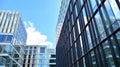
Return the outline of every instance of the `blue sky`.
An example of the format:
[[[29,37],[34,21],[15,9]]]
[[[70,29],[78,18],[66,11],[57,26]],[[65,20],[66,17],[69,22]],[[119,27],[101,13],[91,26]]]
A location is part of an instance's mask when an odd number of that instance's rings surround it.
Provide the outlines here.
[[[21,12],[22,16],[22,18],[25,24],[26,24],[26,28],[30,28],[28,29],[33,28],[34,30],[35,33],[37,31],[38,34],[45,36],[45,41],[50,42],[54,45],[55,48],[56,42],[55,43],[56,37],[56,26],[59,12],[60,8],[61,0],[1,0],[0,6],[0,10],[4,10],[17,11]],[[34,37],[36,36],[31,36]]]

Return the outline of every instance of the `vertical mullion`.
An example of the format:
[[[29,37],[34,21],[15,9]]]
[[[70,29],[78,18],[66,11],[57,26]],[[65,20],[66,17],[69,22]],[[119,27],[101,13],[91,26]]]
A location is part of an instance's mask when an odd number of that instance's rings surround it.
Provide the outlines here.
[[[102,22],[103,26],[105,30],[106,35],[108,35],[108,32],[106,27],[104,23],[105,21],[102,14],[101,10],[99,10],[99,12]],[[115,57],[115,53],[112,51],[114,51],[111,43],[110,44],[110,39],[108,37],[108,42],[111,49],[110,49],[112,53],[113,57],[113,59],[116,66],[117,64]],[[106,15],[109,21],[109,17],[107,11],[105,7],[105,2],[103,5],[103,8],[106,13]]]
[[[95,50],[94,48],[95,58],[95,59],[97,63],[96,63],[98,67],[102,67],[103,65],[101,59],[100,53],[97,47]],[[92,21],[90,21],[89,27],[90,33],[92,37],[91,36],[93,45],[94,47],[96,43],[97,44],[95,37],[96,39],[95,34],[94,30],[91,30],[91,28],[94,29],[92,23]],[[92,12],[93,15],[93,12],[91,4],[89,0],[88,0],[89,4],[88,6],[89,6],[91,10],[88,10]],[[95,39],[95,44],[94,42]],[[98,5],[97,4],[97,6],[98,6]],[[98,7],[98,9],[99,9],[99,8]],[[89,13],[90,13],[90,12],[89,11]],[[90,17],[90,14],[89,15]],[[93,17],[93,16],[92,15],[92,17]],[[94,39],[93,40],[93,38],[94,38]],[[97,53],[98,53],[98,54],[97,55]],[[98,59],[97,60],[97,58],[98,58]]]

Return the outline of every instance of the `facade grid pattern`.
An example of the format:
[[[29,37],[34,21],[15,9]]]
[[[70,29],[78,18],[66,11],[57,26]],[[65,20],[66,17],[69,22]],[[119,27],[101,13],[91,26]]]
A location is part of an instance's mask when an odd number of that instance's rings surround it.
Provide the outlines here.
[[[120,28],[120,2],[117,0],[70,0],[69,6],[66,14],[61,32],[59,39],[57,43],[56,50],[56,58],[57,64],[56,62],[57,67],[120,67]]]
[[[24,58],[23,67],[56,67],[56,57],[55,50],[53,49],[49,49],[45,46],[37,45],[26,45],[25,48],[25,53]]]
[[[5,10],[1,10],[0,13],[0,67],[22,67],[23,58],[24,50],[24,46],[26,43],[27,34],[21,18],[20,13],[21,12],[14,12]]]

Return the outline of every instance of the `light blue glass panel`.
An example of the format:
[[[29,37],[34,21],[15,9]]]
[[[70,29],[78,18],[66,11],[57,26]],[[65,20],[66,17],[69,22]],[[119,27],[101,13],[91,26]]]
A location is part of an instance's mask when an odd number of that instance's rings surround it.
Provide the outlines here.
[[[109,2],[114,13],[116,17],[116,19],[120,19],[120,11],[116,2],[114,1],[116,0],[109,0]]]
[[[96,0],[90,0],[92,7],[92,8],[94,12],[97,8]]]
[[[4,42],[5,38],[5,35],[0,35],[0,42]]]
[[[11,42],[13,37],[12,35],[8,35],[7,38],[6,42],[7,40],[7,42]]]

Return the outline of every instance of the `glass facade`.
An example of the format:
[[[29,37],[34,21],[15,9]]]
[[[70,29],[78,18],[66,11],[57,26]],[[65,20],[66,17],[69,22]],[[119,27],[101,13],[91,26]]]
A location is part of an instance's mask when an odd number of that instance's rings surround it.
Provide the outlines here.
[[[69,3],[70,0],[62,0],[60,9],[57,23],[56,30],[56,42],[57,42],[60,35],[61,29],[64,21],[65,15],[66,14]]]
[[[120,28],[120,2],[117,0],[70,0],[67,12],[66,13],[63,25],[59,39],[57,43],[56,50],[56,58],[57,64],[56,62],[57,67],[96,67],[120,67]]]
[[[24,45],[26,44],[26,40],[27,36],[23,23],[20,17],[20,13],[18,12],[4,11],[0,11],[0,66],[11,67],[22,67],[23,58],[24,50]],[[18,32],[19,32],[19,34],[15,34]]]

